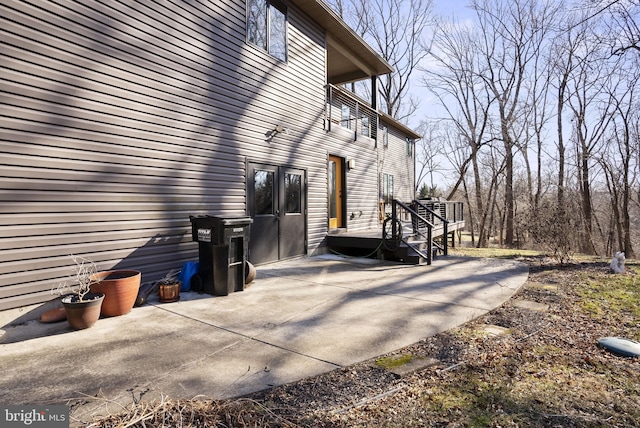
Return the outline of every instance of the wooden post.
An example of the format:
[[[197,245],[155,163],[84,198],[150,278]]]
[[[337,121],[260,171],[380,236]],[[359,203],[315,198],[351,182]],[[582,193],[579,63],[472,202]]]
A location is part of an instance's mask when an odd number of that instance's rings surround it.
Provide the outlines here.
[[[395,241],[397,234],[396,220],[397,218],[397,210],[396,199],[392,200],[392,236]]]
[[[432,264],[433,245],[432,232],[432,228],[428,226],[427,231],[427,243],[428,247],[427,256],[427,264],[430,265]]]
[[[443,243],[444,247],[443,252],[444,257],[448,255],[448,222],[446,219],[443,224],[443,238],[444,236]]]

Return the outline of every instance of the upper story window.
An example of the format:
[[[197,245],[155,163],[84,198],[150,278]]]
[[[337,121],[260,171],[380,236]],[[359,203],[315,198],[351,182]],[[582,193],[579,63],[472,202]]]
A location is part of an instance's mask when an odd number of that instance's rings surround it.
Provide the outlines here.
[[[382,141],[383,147],[387,148],[388,146],[389,140],[388,129],[386,125],[381,125],[382,137]]]
[[[415,140],[413,139],[408,138],[406,139],[407,145],[407,156],[409,157],[413,157],[415,144]]]
[[[341,126],[347,128],[347,129],[351,129],[351,108],[347,105],[342,103],[341,108]]]
[[[369,117],[364,115],[361,118],[361,134],[369,138],[371,134],[370,131]]]
[[[247,0],[247,41],[263,49],[276,58],[282,61],[287,61],[286,6],[277,0]]]
[[[382,193],[382,199],[386,204],[391,204],[394,198],[394,176],[389,174],[383,174]]]

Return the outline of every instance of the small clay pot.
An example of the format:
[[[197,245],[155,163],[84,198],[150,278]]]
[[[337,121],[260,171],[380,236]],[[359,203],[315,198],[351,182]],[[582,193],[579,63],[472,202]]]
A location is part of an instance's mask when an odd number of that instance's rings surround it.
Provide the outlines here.
[[[175,283],[163,284],[158,284],[158,289],[159,301],[164,303],[177,302],[180,298],[180,290],[182,285],[180,281],[176,281]]]

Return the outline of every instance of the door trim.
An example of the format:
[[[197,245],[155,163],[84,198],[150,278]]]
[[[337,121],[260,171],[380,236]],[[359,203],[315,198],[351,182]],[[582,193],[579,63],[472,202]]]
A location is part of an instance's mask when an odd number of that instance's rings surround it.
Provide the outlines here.
[[[341,157],[333,155],[329,155],[327,165],[327,175],[328,179],[327,186],[327,203],[328,201],[327,211],[328,225],[330,230],[346,227],[345,221],[346,205],[346,194],[345,159]],[[335,213],[335,217],[331,216]]]

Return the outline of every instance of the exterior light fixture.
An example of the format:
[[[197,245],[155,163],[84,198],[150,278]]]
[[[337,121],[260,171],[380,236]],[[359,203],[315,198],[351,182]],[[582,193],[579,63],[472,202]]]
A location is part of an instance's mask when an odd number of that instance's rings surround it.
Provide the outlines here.
[[[281,125],[276,125],[276,126],[273,132],[274,134],[278,134],[283,133],[288,135],[289,131],[289,129]]]

